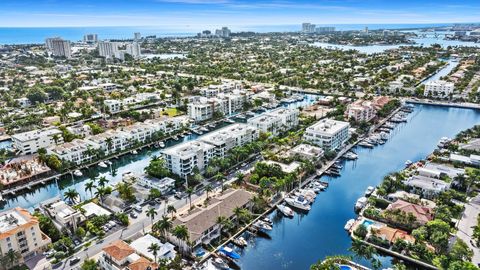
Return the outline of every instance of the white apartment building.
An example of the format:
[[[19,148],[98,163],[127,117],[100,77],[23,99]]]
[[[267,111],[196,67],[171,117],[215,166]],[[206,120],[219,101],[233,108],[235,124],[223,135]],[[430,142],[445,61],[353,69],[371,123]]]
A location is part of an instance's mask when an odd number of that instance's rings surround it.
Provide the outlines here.
[[[277,108],[277,109],[267,112],[255,117],[247,119],[247,124],[255,127],[259,129],[263,132],[270,132],[275,136],[282,132],[289,130],[294,127],[298,125],[298,120],[299,112],[297,109]]]
[[[104,99],[104,104],[109,112],[111,113],[115,113],[121,111],[123,107],[123,105],[122,101],[113,99],[106,99],[105,101]]]
[[[85,141],[90,144],[99,146],[99,149],[104,150],[105,154],[109,155],[116,152],[126,150],[130,146],[133,141],[130,139],[132,138],[129,133],[118,130],[108,130],[102,133],[85,138]]]
[[[371,101],[358,100],[348,105],[346,111],[345,110],[345,115],[347,119],[355,119],[356,122],[365,121],[367,122],[373,119],[376,115],[376,111],[374,106]]]
[[[103,41],[99,41],[98,44],[99,55],[106,58],[118,58],[119,55],[118,44],[117,42]]]
[[[53,128],[52,129],[40,130],[36,130],[12,135],[12,139],[13,145],[22,155],[32,154],[37,152],[41,148],[47,148],[53,145],[63,143],[62,133],[59,129]]]
[[[200,141],[210,144],[215,146],[215,155],[219,157],[225,157],[229,150],[235,147],[244,145],[253,141],[257,139],[259,135],[259,130],[251,126],[244,124],[238,123],[223,128],[210,133],[199,138]]]
[[[209,99],[202,97],[196,97],[193,101],[189,102],[187,109],[188,116],[196,122],[200,122],[208,120],[212,118],[215,111],[219,111],[223,113],[224,105],[222,101],[216,98],[209,98]]]
[[[349,137],[349,128],[350,126],[348,122],[338,121],[330,119],[323,119],[312,125],[306,129],[304,136],[304,140],[314,144],[321,147],[325,150],[335,150],[339,149],[342,145],[348,141]]]
[[[98,40],[98,35],[96,34],[88,34],[84,35],[84,42],[87,43],[96,43]]]
[[[127,44],[126,47],[126,53],[130,54],[134,59],[138,59],[141,55],[141,50],[140,46],[138,42],[132,42],[134,43]]]
[[[439,81],[430,81],[426,83],[425,84],[424,96],[428,96],[430,95],[434,97],[447,97],[454,92],[454,83],[441,80],[437,80]]]
[[[20,263],[40,253],[48,248],[47,246],[51,243],[51,239],[40,230],[38,219],[30,214],[28,211],[19,207],[18,207],[4,211],[0,213],[0,255],[4,256],[9,250],[17,251],[21,256]]]
[[[195,140],[179,144],[164,150],[161,153],[166,162],[167,168],[173,173],[185,178],[192,174],[194,168],[197,167],[200,171],[204,170],[209,162],[215,155],[215,146],[198,140]]]
[[[90,161],[93,157],[90,149],[99,149],[100,147],[99,145],[92,142],[79,139],[74,139],[73,141],[64,143],[59,145],[52,146],[47,149],[47,154],[51,154],[56,155],[59,159],[74,163],[78,165]]]
[[[51,52],[54,56],[62,57],[71,58],[71,48],[70,41],[61,39],[62,38],[56,37],[54,38],[50,38],[46,39],[46,44],[47,50]]]

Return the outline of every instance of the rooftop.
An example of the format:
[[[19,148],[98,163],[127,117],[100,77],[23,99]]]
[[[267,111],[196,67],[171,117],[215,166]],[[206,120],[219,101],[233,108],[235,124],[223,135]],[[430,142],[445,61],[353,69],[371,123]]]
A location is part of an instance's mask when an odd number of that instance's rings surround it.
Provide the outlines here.
[[[186,158],[187,157],[194,156],[196,152],[201,152],[209,150],[214,148],[214,146],[210,144],[202,142],[203,141],[194,140],[196,141],[190,141],[182,143],[166,149],[161,152],[168,155],[172,155],[179,156]]]
[[[331,119],[323,119],[314,124],[307,128],[307,131],[311,131],[315,132],[324,133],[334,134],[345,128],[349,128],[349,123],[347,122],[339,121]]]

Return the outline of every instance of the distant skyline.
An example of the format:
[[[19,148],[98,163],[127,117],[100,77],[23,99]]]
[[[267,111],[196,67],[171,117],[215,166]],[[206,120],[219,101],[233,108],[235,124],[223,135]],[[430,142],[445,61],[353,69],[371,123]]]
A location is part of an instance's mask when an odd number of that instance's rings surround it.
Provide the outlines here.
[[[400,1],[370,0],[348,0],[340,1],[332,0],[310,1],[301,0],[295,1],[288,1],[202,0],[137,0],[133,1],[119,0],[78,0],[74,1],[60,0],[2,0],[0,4],[0,27],[57,27],[126,26],[153,26],[182,31],[198,31],[202,29],[211,29],[224,25],[236,30],[255,25],[289,25],[310,22],[318,24],[406,24],[456,23],[480,22],[480,1],[427,0],[423,1],[407,0]]]

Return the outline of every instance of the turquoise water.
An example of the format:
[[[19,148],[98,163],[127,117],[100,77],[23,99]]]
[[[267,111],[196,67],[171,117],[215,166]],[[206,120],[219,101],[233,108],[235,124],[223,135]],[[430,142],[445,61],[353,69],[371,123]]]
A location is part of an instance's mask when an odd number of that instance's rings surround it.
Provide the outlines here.
[[[366,220],[366,219],[362,222],[362,226],[363,224],[367,229],[372,225],[376,222],[374,222],[370,220]]]
[[[292,220],[273,213],[271,218],[274,222],[273,229],[269,234],[271,239],[258,238],[241,253],[242,257],[239,262],[242,269],[254,270],[259,269],[308,269],[310,265],[330,255],[349,254],[348,249],[352,243],[344,228],[345,223],[350,219],[357,217],[353,210],[356,200],[364,195],[364,190],[369,186],[378,185],[386,174],[402,169],[406,160],[416,161],[422,159],[434,150],[440,138],[444,136],[452,137],[460,131],[480,123],[480,111],[424,105],[416,105],[414,111],[409,117],[409,123],[399,125],[392,133],[388,142],[372,149],[356,148],[355,151],[359,156],[358,160],[345,162],[340,177],[336,178],[325,177],[324,180],[329,182],[328,189],[318,195],[308,214],[297,214]],[[391,266],[390,257],[381,257],[382,264],[385,268]]]

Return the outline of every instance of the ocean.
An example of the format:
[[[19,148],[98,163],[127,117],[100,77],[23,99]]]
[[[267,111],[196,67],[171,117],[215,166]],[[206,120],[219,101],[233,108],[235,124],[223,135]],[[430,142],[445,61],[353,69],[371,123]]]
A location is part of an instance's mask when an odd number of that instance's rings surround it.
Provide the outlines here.
[[[82,40],[85,34],[98,34],[99,39],[126,39],[133,38],[133,32],[139,32],[144,36],[156,35],[158,37],[181,37],[192,36],[204,29],[187,27],[183,30],[174,29],[155,26],[127,26],[123,27],[117,26],[112,27],[0,27],[0,44],[33,44],[44,43],[46,38],[58,36],[68,40],[75,41]],[[452,24],[343,24],[327,25],[329,24],[320,26],[334,26],[338,30],[342,31],[351,30],[360,30],[366,27],[371,30],[380,29],[394,29],[417,28],[447,26]],[[262,32],[283,32],[300,31],[301,25],[297,25],[239,26],[234,26],[230,27],[233,32],[247,31]]]

